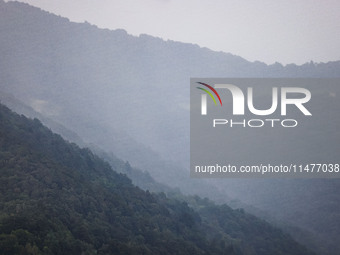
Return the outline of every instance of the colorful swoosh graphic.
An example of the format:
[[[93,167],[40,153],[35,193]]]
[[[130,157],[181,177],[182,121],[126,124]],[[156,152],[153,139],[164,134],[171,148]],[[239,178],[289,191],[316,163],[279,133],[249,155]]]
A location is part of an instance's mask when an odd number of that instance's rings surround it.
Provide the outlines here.
[[[196,82],[198,83],[204,86],[205,86],[211,90],[217,97],[218,98],[221,105],[222,107],[222,102],[220,97],[216,90],[211,86],[205,83],[200,82]],[[214,97],[211,92],[210,92],[207,90],[203,88],[197,87],[197,88],[202,90],[206,92],[206,93],[210,95],[210,96],[213,100],[216,106],[217,104],[217,103]]]

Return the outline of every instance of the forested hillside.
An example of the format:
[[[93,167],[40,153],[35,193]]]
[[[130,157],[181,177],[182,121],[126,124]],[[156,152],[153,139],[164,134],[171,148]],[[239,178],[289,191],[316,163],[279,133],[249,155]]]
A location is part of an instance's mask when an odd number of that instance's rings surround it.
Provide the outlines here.
[[[0,187],[1,191],[0,204],[0,254],[7,254],[219,254],[310,254],[307,250],[281,231],[258,219],[239,210],[233,210],[227,206],[216,206],[211,202],[199,198],[189,199],[189,204],[181,199],[167,198],[164,193],[152,194],[133,185],[126,176],[115,172],[110,166],[87,149],[81,149],[77,145],[66,142],[58,135],[54,134],[36,119],[32,120],[14,113],[1,104],[0,109]]]

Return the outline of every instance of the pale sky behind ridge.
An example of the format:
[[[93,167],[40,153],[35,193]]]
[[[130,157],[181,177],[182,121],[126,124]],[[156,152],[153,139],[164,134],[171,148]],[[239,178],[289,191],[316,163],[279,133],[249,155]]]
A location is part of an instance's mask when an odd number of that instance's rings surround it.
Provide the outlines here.
[[[340,60],[340,1],[334,0],[258,0],[138,0],[23,0],[19,2],[25,2],[42,9],[70,19],[71,21],[82,22],[86,21],[101,28],[118,29],[124,29],[130,34],[135,35],[146,34],[176,41],[191,43],[217,51],[223,51],[238,55],[250,61],[257,60],[269,64],[279,62],[285,65],[290,63],[301,64],[311,61],[318,62],[324,62]]]

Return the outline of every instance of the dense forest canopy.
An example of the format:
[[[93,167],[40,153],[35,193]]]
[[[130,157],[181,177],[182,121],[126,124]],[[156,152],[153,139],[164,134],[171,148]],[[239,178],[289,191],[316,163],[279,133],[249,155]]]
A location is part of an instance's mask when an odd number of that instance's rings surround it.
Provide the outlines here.
[[[115,172],[110,165],[95,155],[89,149],[82,149],[72,143],[68,143],[45,127],[36,119],[32,120],[14,113],[2,104],[0,110],[0,187],[1,191],[0,204],[0,250],[2,254],[156,254],[307,254],[311,254],[288,235],[265,222],[240,210],[234,210],[225,205],[218,206],[208,200],[197,197],[187,197],[177,194],[178,198],[169,198],[163,193],[151,193],[134,186],[126,176]],[[130,164],[125,164],[126,168],[131,168]]]

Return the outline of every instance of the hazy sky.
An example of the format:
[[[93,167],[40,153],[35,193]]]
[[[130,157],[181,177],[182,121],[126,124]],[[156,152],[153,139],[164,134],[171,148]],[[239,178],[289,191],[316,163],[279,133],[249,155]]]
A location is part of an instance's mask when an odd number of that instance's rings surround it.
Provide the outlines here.
[[[22,1],[62,16],[67,17],[72,21],[80,22],[87,21],[100,27],[114,29],[121,28],[134,35],[138,35],[142,33],[177,41],[194,43],[218,51],[229,52],[243,57],[251,61],[258,60],[270,64],[277,61],[284,64],[293,63],[301,64],[309,61],[322,62],[340,60],[340,1],[336,0],[209,0],[57,0],[22,0]]]

